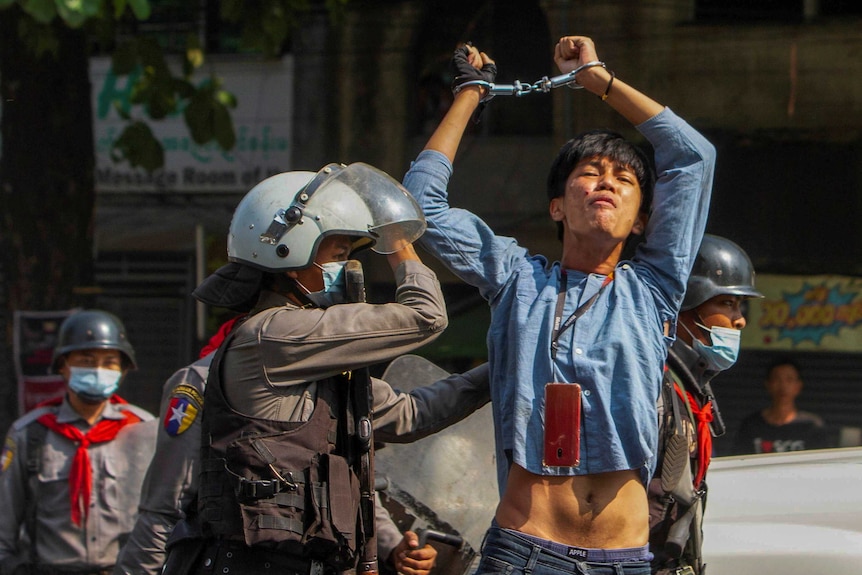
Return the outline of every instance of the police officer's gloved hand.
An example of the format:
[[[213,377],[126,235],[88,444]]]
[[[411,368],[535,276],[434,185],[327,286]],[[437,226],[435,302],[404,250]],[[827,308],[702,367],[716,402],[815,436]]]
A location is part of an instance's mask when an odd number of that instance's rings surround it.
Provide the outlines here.
[[[453,93],[457,93],[466,82],[483,82],[491,85],[495,80],[497,69],[496,65],[492,63],[486,64],[480,69],[475,68],[468,60],[469,52],[469,43],[455,50],[451,63],[454,76],[452,86]]]

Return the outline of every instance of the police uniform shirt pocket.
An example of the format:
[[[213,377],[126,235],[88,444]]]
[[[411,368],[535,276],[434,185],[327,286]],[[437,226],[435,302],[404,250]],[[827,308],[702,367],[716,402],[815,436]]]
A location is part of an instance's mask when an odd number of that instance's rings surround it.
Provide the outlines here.
[[[54,524],[54,521],[67,522],[70,514],[69,479],[72,458],[74,451],[67,451],[62,448],[66,446],[57,446],[49,439],[43,447],[38,471],[36,477],[38,484],[36,488],[38,495],[36,503],[38,513],[47,523]]]
[[[94,490],[98,489],[103,498],[104,505],[112,509],[123,510],[128,507],[124,501],[124,489],[120,483],[127,476],[128,464],[126,458],[117,453],[103,452],[98,454],[101,459],[101,467],[103,471],[100,477],[93,477],[93,486]],[[91,449],[91,459],[95,459],[95,454]]]
[[[67,483],[69,477],[74,450],[70,452],[58,448],[49,441],[44,446],[42,450],[42,456],[38,473],[38,478],[40,483],[48,483],[60,481]]]

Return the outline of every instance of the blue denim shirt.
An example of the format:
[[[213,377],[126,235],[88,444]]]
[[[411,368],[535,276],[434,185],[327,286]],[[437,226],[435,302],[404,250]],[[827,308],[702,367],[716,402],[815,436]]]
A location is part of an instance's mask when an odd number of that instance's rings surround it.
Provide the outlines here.
[[[667,349],[674,337],[673,322],[681,304],[688,276],[705,230],[716,153],[710,143],[668,108],[637,127],[654,147],[657,172],[653,209],[646,230],[646,238],[631,261],[621,261],[616,267],[613,280],[571,330],[563,331],[555,361],[551,356],[552,331],[561,279],[561,266],[540,255],[531,255],[512,238],[498,236],[479,218],[470,212],[448,206],[447,185],[453,169],[445,155],[432,150],[421,152],[405,177],[404,184],[422,206],[429,226],[420,243],[465,282],[476,287],[491,306],[492,317],[487,339],[490,366],[499,490],[504,492],[510,460],[533,473],[549,475],[582,475],[638,468],[645,485],[654,470],[657,441],[656,403]],[[543,465],[544,385],[554,381],[576,382],[582,386],[581,459],[578,467],[547,467]],[[566,270],[564,320],[600,288],[606,276]]]

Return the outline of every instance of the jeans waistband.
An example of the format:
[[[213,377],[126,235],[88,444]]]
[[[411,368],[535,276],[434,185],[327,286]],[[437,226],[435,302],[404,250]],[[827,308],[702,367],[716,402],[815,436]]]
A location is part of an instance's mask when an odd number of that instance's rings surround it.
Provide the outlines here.
[[[640,547],[611,549],[585,548],[572,546],[541,538],[512,529],[500,529],[511,535],[525,540],[546,550],[571,559],[580,561],[600,563],[635,561],[651,561],[653,557],[648,544]]]

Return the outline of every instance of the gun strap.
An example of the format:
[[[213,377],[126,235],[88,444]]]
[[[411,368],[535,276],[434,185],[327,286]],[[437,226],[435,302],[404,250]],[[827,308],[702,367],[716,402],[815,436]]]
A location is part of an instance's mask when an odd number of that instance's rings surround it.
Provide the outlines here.
[[[674,389],[675,384],[673,378],[666,374],[663,389],[665,405],[669,404],[672,412],[672,432],[665,438],[661,472],[661,485],[664,492],[670,493],[679,501],[687,506],[691,503],[694,497],[689,438],[683,424],[683,407],[679,398]]]
[[[25,482],[26,511],[25,522],[26,529],[30,542],[29,552],[31,565],[38,565],[37,542],[37,503],[39,496],[38,489],[39,481],[37,477],[41,470],[42,464],[42,455],[47,436],[48,430],[46,426],[34,422],[27,427],[26,456],[26,467],[28,475]]]
[[[373,461],[374,453],[372,415],[371,384],[370,374],[367,367],[352,371],[350,388],[354,415],[355,433],[354,442],[356,455],[354,465],[358,466],[357,472],[360,488],[360,511],[362,530],[362,551],[359,565],[356,570],[359,575],[370,573],[378,573],[377,550],[375,519],[374,470]]]

